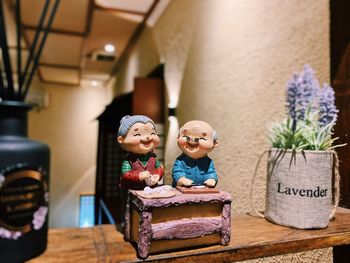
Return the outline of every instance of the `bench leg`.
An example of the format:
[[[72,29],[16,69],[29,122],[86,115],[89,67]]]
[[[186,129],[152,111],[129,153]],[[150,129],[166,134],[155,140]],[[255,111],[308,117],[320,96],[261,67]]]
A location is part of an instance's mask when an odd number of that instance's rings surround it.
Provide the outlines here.
[[[138,253],[138,257],[143,259],[147,258],[149,254],[149,250],[152,236],[151,229],[152,220],[152,216],[151,212],[144,211],[141,214],[139,230],[138,243],[137,241]]]
[[[131,218],[130,205],[130,201],[129,192],[127,195],[127,199],[125,215],[124,235],[124,240],[128,242],[130,241],[130,222]]]
[[[221,245],[228,245],[230,241],[231,233],[231,204],[229,203],[223,205],[222,216],[222,220],[221,239]]]

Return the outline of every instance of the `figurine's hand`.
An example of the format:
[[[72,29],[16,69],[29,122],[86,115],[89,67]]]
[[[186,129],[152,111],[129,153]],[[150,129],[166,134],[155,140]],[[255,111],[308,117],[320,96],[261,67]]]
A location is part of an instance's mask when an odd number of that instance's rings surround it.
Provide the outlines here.
[[[177,185],[182,186],[191,186],[193,182],[193,181],[187,178],[183,177],[182,177],[177,181]]]
[[[145,180],[145,181],[148,186],[152,186],[158,183],[158,182],[160,178],[161,177],[157,174],[152,174],[154,175],[150,175],[150,177]]]
[[[145,181],[146,179],[151,177],[151,173],[150,175],[149,171],[144,171],[140,173],[139,174],[139,180],[141,181]]]
[[[216,183],[217,182],[213,179],[208,179],[203,183],[207,186],[210,187],[214,187]]]

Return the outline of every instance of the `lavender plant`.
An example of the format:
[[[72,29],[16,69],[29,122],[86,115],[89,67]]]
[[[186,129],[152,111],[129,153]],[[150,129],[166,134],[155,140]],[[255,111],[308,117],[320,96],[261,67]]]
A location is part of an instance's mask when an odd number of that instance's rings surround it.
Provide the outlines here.
[[[280,123],[273,126],[271,130],[272,135],[271,139],[273,147],[282,149],[305,150],[327,150],[343,145],[332,145],[337,138],[332,138],[333,132],[333,128],[336,122],[338,110],[336,109],[335,102],[334,92],[331,86],[324,84],[322,90],[315,77],[313,69],[309,66],[305,65],[303,71],[299,74],[295,74],[289,82],[287,86],[286,106],[287,116],[285,120]]]
[[[326,126],[331,123],[335,123],[337,119],[338,110],[336,109],[335,104],[335,96],[334,91],[331,86],[330,86],[325,83],[324,82],[323,88],[320,94],[319,105],[319,125],[322,127]]]

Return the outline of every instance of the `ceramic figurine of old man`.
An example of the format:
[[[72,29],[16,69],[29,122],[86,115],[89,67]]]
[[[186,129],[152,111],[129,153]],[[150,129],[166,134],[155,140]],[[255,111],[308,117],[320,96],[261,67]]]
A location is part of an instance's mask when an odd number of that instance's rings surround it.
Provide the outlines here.
[[[181,150],[183,152],[175,161],[172,172],[173,182],[173,186],[183,186],[188,187],[194,185],[205,185],[209,187],[215,187],[217,183],[218,178],[213,161],[206,155],[219,145],[216,132],[208,123],[197,120],[193,120],[184,124],[180,129],[177,141],[178,146]]]
[[[118,132],[118,137],[117,139],[120,144],[128,153],[122,163],[122,173],[120,186],[132,190],[142,190],[147,186],[156,186],[162,178],[164,170],[161,164],[157,159],[156,155],[153,151],[159,144],[160,140],[157,134],[154,122],[146,116],[142,115],[135,115],[133,116],[126,116],[122,118]]]

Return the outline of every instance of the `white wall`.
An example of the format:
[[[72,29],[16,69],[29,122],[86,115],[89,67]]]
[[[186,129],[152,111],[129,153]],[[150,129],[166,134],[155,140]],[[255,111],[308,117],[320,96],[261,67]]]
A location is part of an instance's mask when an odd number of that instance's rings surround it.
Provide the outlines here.
[[[49,222],[50,227],[67,227],[78,226],[79,212],[79,192],[94,192],[95,188],[95,173],[96,163],[98,123],[95,119],[104,109],[105,105],[109,103],[111,98],[111,94],[106,87],[94,87],[87,85],[80,87],[72,87],[48,84],[34,83],[34,87],[44,86],[48,93],[50,98],[49,107],[38,112],[33,110],[29,116],[29,137],[33,139],[41,141],[48,144],[51,149],[50,203]]]

